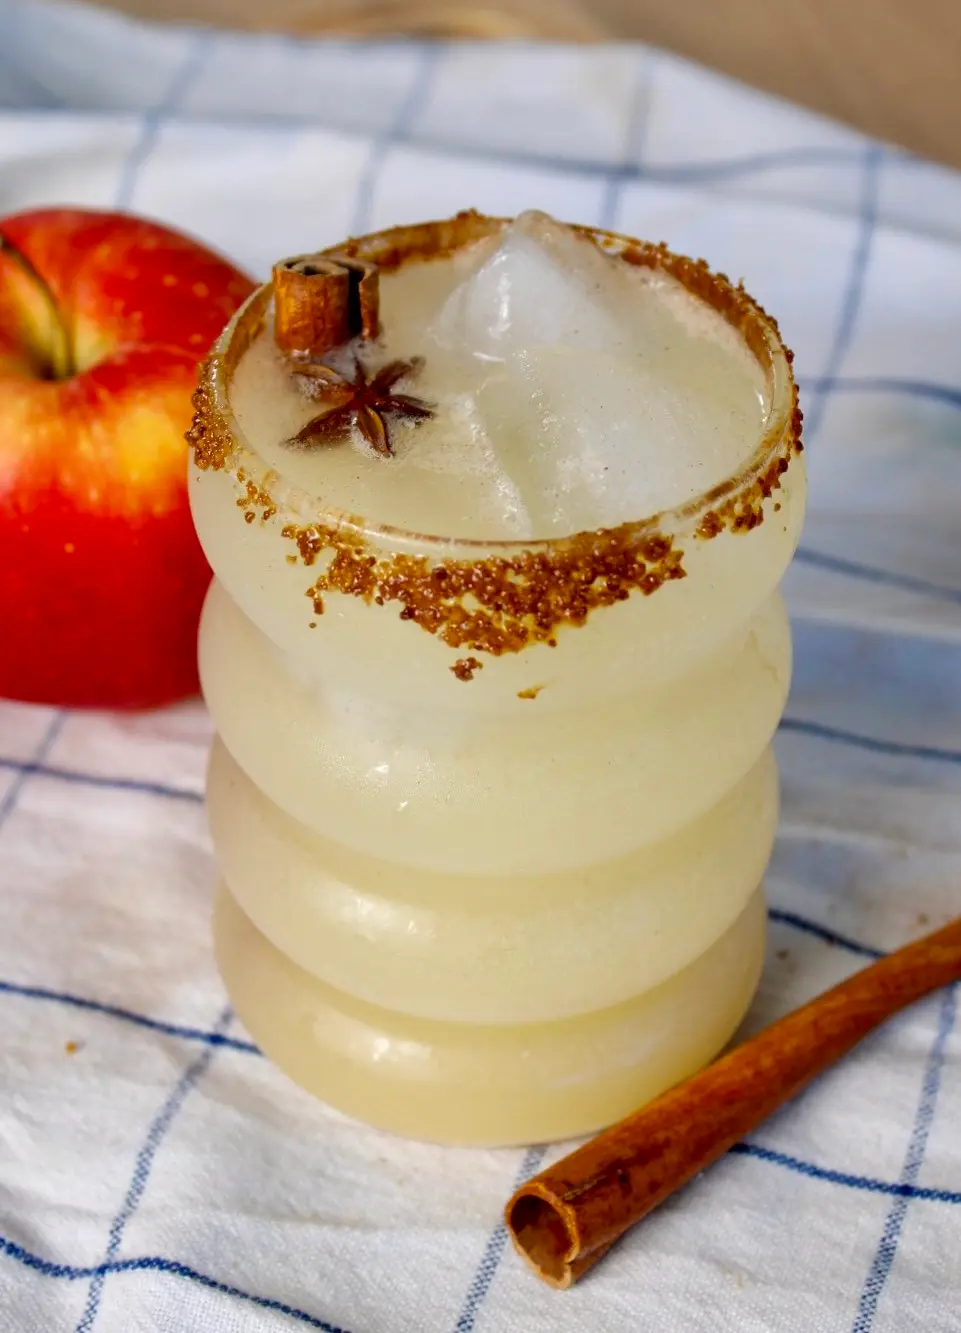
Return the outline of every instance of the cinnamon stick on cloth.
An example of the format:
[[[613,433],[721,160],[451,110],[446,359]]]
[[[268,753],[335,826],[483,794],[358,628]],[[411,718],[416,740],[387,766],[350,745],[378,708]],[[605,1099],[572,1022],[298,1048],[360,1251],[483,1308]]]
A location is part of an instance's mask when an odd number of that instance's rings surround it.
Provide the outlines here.
[[[506,1224],[515,1248],[545,1282],[561,1290],[572,1286],[630,1228],[753,1129],[880,1024],[931,991],[961,979],[961,923],[960,919],[876,962],[780,1020],[686,1082],[675,1087],[524,1184],[506,1206]]]

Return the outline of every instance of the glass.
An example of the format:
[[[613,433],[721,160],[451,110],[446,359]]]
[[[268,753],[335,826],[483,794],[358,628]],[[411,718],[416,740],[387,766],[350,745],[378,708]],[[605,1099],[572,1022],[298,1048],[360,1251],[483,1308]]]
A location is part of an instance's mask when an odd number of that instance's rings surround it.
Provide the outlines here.
[[[622,262],[663,268],[740,330],[766,376],[768,413],[755,451],[741,473],[681,508],[604,531],[544,541],[486,543],[412,534],[333,511],[268,468],[231,413],[230,379],[270,309],[270,284],[256,292],[215,345],[197,401],[190,497],[198,533],[215,573],[199,636],[202,685],[217,731],[208,778],[209,819],[223,880],[214,917],[217,959],[237,1012],[267,1055],[304,1087],[343,1111],[399,1133],[453,1143],[506,1144],[571,1137],[613,1121],[707,1062],[733,1035],[755,992],[765,946],[762,881],[777,822],[777,773],[770,746],[790,684],[790,632],[777,586],[795,548],[803,516],[805,481],[791,362],[774,325],[740,288],[663,249],[587,228],[595,243]],[[473,214],[351,241],[350,252],[389,268],[432,254],[443,256],[503,224]]]

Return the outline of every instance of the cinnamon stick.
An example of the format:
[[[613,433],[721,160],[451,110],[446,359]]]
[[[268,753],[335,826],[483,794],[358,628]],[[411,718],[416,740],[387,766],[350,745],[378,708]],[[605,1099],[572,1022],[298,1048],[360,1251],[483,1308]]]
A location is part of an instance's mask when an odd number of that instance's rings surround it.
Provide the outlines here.
[[[521,1187],[506,1206],[506,1224],[515,1248],[545,1282],[558,1289],[570,1288],[630,1228],[753,1129],[880,1024],[931,991],[961,979],[961,923],[960,919],[880,960],[775,1023],[698,1074],[604,1132]]]
[[[276,344],[285,354],[302,359],[317,357],[358,337],[373,339],[379,334],[379,271],[375,265],[351,258],[307,254],[280,260],[273,269],[274,307],[274,335]]]

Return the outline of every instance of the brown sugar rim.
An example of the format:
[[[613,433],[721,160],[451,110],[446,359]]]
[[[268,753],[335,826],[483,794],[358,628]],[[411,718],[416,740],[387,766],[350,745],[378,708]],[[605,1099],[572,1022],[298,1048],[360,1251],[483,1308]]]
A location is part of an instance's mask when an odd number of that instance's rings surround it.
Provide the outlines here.
[[[313,581],[306,590],[314,615],[322,615],[327,593],[351,595],[379,605],[398,603],[401,619],[415,623],[454,649],[498,655],[541,642],[554,646],[561,626],[582,626],[593,611],[627,599],[634,591],[649,596],[668,582],[685,577],[682,549],[675,542],[679,530],[706,541],[724,532],[747,533],[764,521],[766,504],[779,489],[792,459],[802,451],[801,421],[789,350],[782,344],[776,324],[744,290],[700,261],[673,254],[664,244],[642,243],[601,229],[574,228],[603,251],[627,263],[665,272],[707,303],[740,332],[769,377],[772,407],[763,437],[743,471],[680,508],[606,529],[529,542],[456,539],[411,533],[332,510],[307,523],[284,522],[279,532],[294,548],[287,560],[311,568]],[[279,482],[308,512],[319,504],[270,473],[256,482],[260,461],[243,439],[229,406],[228,390],[235,368],[262,328],[273,292],[269,283],[257,290],[232,320],[205,362],[194,398],[195,415],[187,439],[199,470],[228,470],[238,485],[237,507],[246,522],[270,523],[280,510],[269,488]],[[351,240],[328,251],[370,261],[389,272],[411,261],[441,258],[496,233],[508,221],[467,211],[447,220],[397,228]],[[467,657],[454,665],[457,679],[470,680],[481,663]],[[453,547],[467,556],[448,555]]]

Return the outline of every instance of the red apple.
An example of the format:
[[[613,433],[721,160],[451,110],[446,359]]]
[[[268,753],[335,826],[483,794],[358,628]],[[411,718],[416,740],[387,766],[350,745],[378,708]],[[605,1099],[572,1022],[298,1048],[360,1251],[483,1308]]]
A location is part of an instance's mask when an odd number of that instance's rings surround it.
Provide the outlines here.
[[[0,225],[0,696],[70,706],[149,707],[190,695],[198,689],[195,641],[199,612],[210,574],[192,527],[186,495],[186,444],[197,363],[254,284],[240,271],[202,245],[165,227],[127,215],[71,209],[49,209],[11,216]]]

